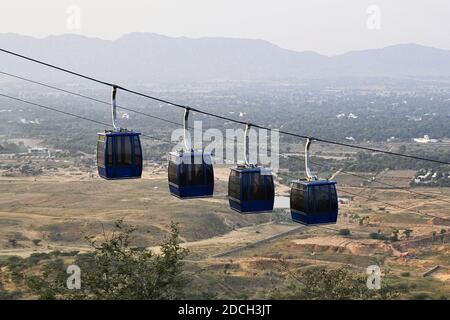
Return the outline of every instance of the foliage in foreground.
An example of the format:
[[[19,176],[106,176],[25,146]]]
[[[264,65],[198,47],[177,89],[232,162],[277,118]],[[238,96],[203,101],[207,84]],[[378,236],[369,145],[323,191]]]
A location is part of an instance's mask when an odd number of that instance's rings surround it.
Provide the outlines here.
[[[369,290],[366,285],[367,275],[363,274],[356,274],[345,267],[341,267],[333,269],[321,268],[311,268],[301,272],[295,276],[291,274],[294,277],[295,283],[289,285],[287,289],[279,290],[281,289],[274,290],[271,295],[271,298],[276,299],[330,300],[351,300],[384,299],[393,299],[399,295],[398,291],[386,281],[382,281],[381,289],[377,290]]]
[[[119,220],[110,234],[104,233],[100,242],[93,237],[86,238],[93,249],[93,253],[77,255],[74,264],[80,267],[81,273],[81,289],[67,290],[66,280],[69,276],[62,260],[57,260],[45,266],[42,274],[29,277],[25,281],[30,290],[41,299],[106,299],[110,300],[123,299],[174,299],[182,297],[182,290],[187,282],[183,272],[183,260],[187,254],[187,249],[180,247],[178,226],[172,222],[170,235],[162,245],[159,254],[143,249],[130,247],[130,237],[136,228],[124,226],[123,221]]]

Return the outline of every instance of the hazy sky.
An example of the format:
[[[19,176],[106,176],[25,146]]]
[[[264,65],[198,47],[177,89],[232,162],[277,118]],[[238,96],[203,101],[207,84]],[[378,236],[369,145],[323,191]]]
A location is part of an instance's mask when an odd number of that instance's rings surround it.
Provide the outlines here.
[[[330,55],[347,51],[386,46],[393,44],[413,42],[441,48],[450,49],[450,0],[254,0],[128,0],[124,1],[104,0],[0,0],[0,33],[10,32],[41,37],[53,34],[74,33],[108,39],[115,39],[124,34],[137,31],[158,33],[170,36],[205,37],[217,36],[265,39],[285,48],[302,51],[311,50]],[[80,9],[79,20],[76,8]],[[78,7],[69,9],[71,5]]]

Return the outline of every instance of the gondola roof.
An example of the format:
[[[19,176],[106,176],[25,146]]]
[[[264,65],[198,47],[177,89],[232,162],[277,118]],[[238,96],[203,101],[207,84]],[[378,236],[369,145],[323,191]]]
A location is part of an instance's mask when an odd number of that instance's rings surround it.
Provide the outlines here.
[[[332,180],[314,180],[310,181],[305,179],[306,180],[298,179],[300,180],[295,180],[291,182],[308,186],[320,185],[323,185],[336,184],[336,181]]]
[[[139,132],[125,130],[117,131],[110,130],[106,130],[103,132],[99,132],[98,135],[112,136],[129,135],[141,135],[141,133]]]
[[[241,172],[245,171],[246,172],[267,172],[267,174],[271,174],[272,173],[272,169],[258,166],[253,166],[239,165],[236,167],[230,169],[236,171]]]

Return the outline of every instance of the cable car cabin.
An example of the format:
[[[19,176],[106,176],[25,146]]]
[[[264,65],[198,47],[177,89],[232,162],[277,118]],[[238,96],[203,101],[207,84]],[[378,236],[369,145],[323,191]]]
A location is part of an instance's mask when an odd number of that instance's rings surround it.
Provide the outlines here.
[[[170,153],[169,158],[168,176],[170,193],[175,196],[181,198],[188,198],[209,197],[213,195],[214,189],[214,173],[211,155],[200,152],[195,152],[184,151],[180,152],[174,152]]]
[[[98,134],[97,153],[97,157],[98,171],[101,178],[108,179],[126,179],[141,178],[143,164],[142,155],[142,150],[140,140],[140,133],[128,131],[120,131],[118,132],[108,131]]]
[[[252,213],[269,212],[273,210],[274,200],[274,183],[272,174],[270,170],[260,167],[239,166],[236,168],[232,168],[230,173],[228,185],[228,190],[229,204],[232,209],[241,213]]]
[[[338,202],[336,190],[336,181],[320,180],[312,181],[298,180],[292,182],[290,199],[291,215],[292,219],[296,222],[307,225],[322,224],[329,224],[336,223],[338,212]]]

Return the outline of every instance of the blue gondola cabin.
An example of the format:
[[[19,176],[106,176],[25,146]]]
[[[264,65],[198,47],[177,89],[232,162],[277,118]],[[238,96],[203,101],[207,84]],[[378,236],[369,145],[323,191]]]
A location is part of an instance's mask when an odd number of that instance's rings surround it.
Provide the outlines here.
[[[253,166],[239,166],[236,168],[232,168],[230,173],[228,187],[228,195],[230,208],[241,213],[254,213],[269,212],[273,210],[274,200],[274,185],[273,176],[271,170],[265,168]]]
[[[142,149],[140,141],[140,133],[130,131],[122,130],[117,132],[113,131],[106,131],[102,133],[98,133],[97,154],[98,174],[105,179],[130,179],[141,178],[143,164],[142,155]]]
[[[336,182],[329,180],[316,180],[310,181],[302,180],[292,181],[290,198],[291,216],[294,221],[305,225],[326,224],[331,224],[336,223],[338,214],[338,202],[336,188]]]
[[[181,198],[188,198],[211,197],[214,191],[214,173],[211,155],[201,152],[181,151],[179,152],[173,152],[169,154],[168,180],[170,193],[175,196]]]

